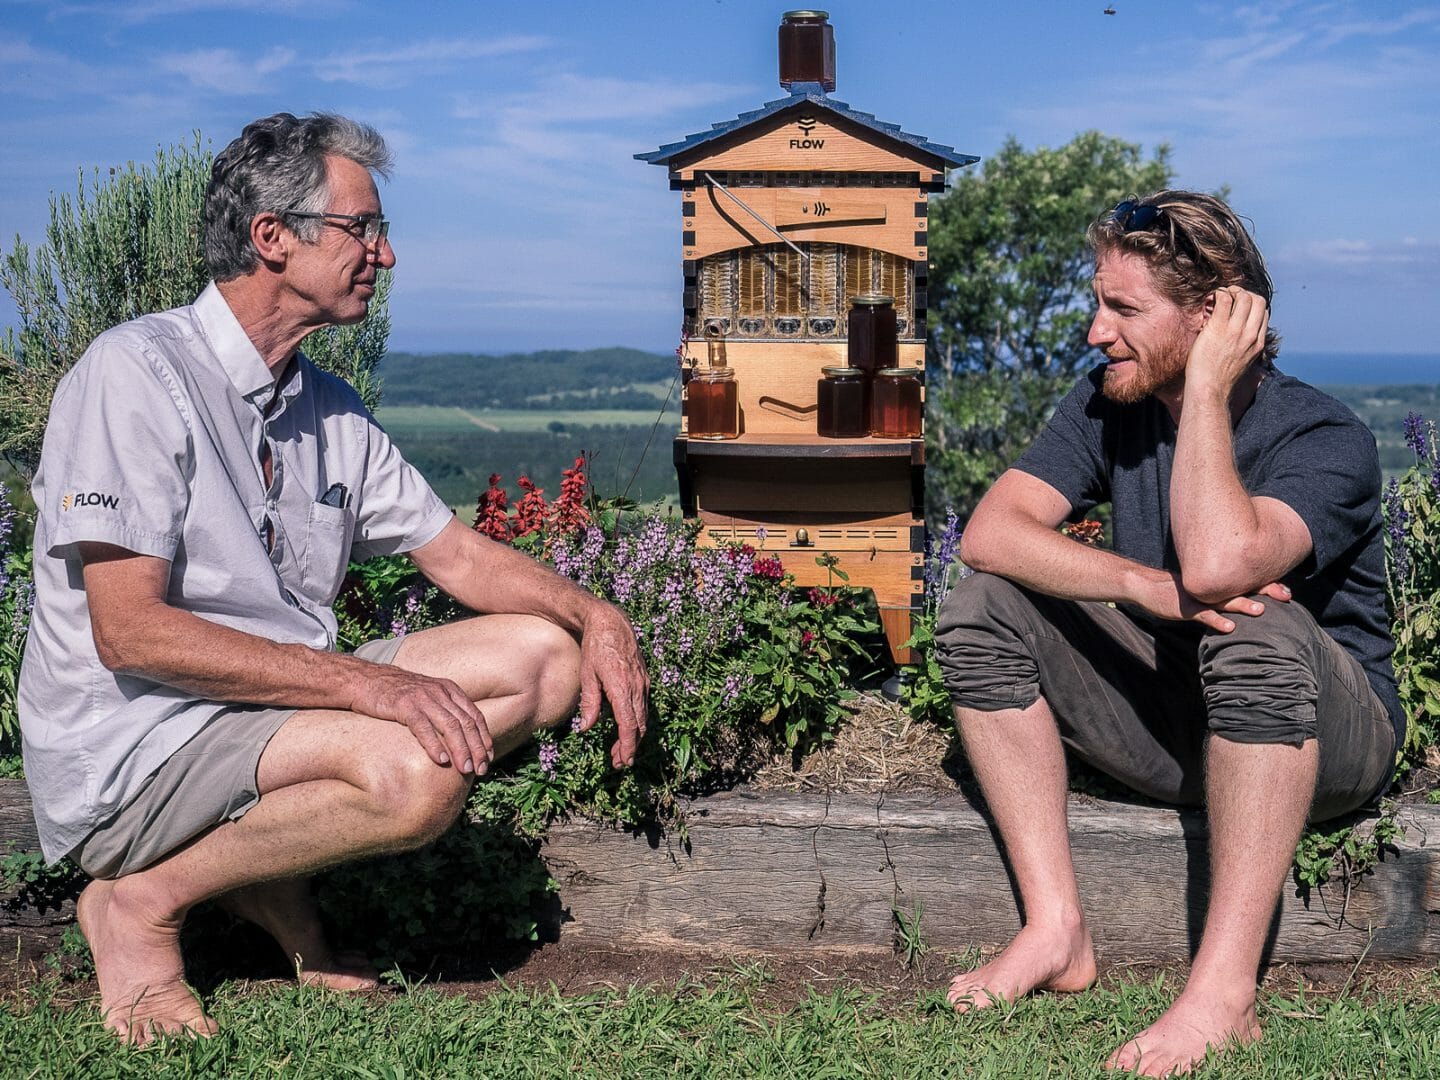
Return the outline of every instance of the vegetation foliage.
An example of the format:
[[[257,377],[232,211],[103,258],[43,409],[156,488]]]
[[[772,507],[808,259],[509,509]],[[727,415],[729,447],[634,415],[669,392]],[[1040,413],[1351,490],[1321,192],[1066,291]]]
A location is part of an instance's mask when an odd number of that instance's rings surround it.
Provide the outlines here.
[[[388,405],[428,405],[512,409],[656,409],[676,373],[675,358],[619,347],[587,350],[553,350],[507,355],[388,353],[381,367]]]

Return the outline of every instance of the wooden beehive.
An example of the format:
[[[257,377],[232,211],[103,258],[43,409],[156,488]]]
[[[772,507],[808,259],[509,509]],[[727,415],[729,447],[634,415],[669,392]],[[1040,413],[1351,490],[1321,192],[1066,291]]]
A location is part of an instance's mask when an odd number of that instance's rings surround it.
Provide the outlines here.
[[[823,367],[847,362],[846,320],[852,297],[879,292],[896,298],[899,366],[925,367],[928,199],[945,188],[945,170],[979,160],[899,130],[830,97],[820,82],[791,85],[789,96],[638,158],[668,168],[671,187],[681,192],[686,363],[703,368],[719,348],[738,385],[741,435],[725,442],[690,439],[684,426],[673,447],[683,511],[703,521],[702,543],[743,542],[777,556],[799,585],[839,584],[816,557],[833,554],[852,585],[873,589],[893,659],[907,662],[901,646],[911,633],[911,612],[923,600],[923,440],[821,438],[816,431],[817,384]]]

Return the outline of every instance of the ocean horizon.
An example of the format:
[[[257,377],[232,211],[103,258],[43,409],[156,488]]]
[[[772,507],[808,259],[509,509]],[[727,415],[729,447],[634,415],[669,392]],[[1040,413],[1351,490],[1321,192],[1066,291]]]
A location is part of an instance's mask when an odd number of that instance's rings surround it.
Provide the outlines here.
[[[1440,385],[1440,353],[1356,353],[1288,352],[1283,347],[1276,363],[1280,370],[1314,385]]]

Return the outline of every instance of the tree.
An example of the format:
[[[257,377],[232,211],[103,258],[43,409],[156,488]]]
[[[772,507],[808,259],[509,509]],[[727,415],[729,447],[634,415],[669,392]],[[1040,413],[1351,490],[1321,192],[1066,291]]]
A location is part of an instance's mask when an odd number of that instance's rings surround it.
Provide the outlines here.
[[[45,243],[32,252],[19,238],[0,264],[0,282],[14,298],[20,324],[0,337],[0,451],[23,475],[30,476],[38,459],[50,402],[56,385],[98,333],[131,318],[192,302],[210,278],[203,259],[201,213],[212,157],[196,133],[193,145],[158,149],[153,165],[111,168],[105,178],[96,170],[88,187],[81,171],[75,196],[52,197]],[[378,404],[381,389],[374,371],[387,346],[389,273],[382,273],[366,320],[357,326],[324,328],[308,336],[301,347],[319,366],[348,380],[372,409]]]
[[[965,518],[994,479],[1038,434],[1054,405],[1095,355],[1085,342],[1090,316],[1089,283],[1092,268],[1084,229],[1101,211],[1132,194],[1144,194],[1167,186],[1172,176],[1168,147],[1163,145],[1146,161],[1139,146],[1093,132],[1082,133],[1061,148],[1026,151],[1012,136],[978,174],[962,174],[932,206],[929,245],[930,256],[927,505],[935,519],[950,505]]]

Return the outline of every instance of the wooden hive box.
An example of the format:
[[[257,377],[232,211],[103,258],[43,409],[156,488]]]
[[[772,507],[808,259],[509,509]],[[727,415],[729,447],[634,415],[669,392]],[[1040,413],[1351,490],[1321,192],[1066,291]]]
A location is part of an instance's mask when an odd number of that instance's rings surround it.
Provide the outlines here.
[[[945,188],[945,170],[979,160],[899,130],[830,97],[820,83],[800,83],[783,99],[638,158],[668,168],[672,188],[681,192],[685,365],[699,369],[719,362],[735,371],[741,432],[733,441],[692,440],[685,425],[673,446],[683,512],[702,521],[701,543],[749,543],[779,558],[800,586],[840,584],[816,559],[828,552],[853,585],[870,588],[875,596],[893,660],[907,663],[912,613],[923,600],[924,440],[822,438],[816,430],[817,386],[823,367],[847,363],[847,313],[855,295],[879,293],[895,297],[899,366],[925,368],[928,208],[930,195]]]

